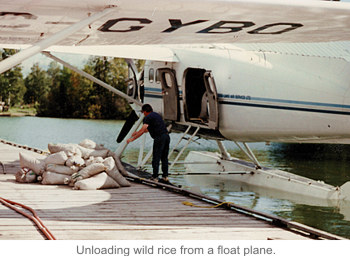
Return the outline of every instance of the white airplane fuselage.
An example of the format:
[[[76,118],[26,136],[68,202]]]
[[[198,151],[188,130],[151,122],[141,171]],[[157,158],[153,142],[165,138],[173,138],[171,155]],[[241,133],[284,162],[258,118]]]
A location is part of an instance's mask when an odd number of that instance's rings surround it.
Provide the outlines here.
[[[152,76],[152,69],[155,76],[158,68],[169,68],[175,71],[176,79],[179,90],[178,98],[180,115],[177,122],[184,123],[191,121],[188,115],[189,107],[197,91],[185,92],[192,88],[196,88],[195,77],[189,81],[185,78],[202,71],[210,71],[215,82],[218,114],[218,125],[217,129],[226,139],[245,142],[271,141],[280,142],[302,142],[349,143],[350,135],[350,64],[346,60],[325,57],[307,56],[289,54],[248,51],[232,47],[226,48],[178,49],[174,50],[179,62],[165,62],[147,61],[144,70],[144,102],[152,104],[155,110],[163,114],[165,106],[172,105],[163,100],[162,83]],[[198,95],[202,95],[202,90],[198,90]]]

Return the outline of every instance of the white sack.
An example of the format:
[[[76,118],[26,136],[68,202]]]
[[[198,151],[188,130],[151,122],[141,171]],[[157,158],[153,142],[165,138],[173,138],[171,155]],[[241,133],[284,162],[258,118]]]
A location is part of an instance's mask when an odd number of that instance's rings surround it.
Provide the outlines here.
[[[106,149],[95,150],[93,149],[83,147],[79,145],[78,146],[82,154],[82,157],[85,159],[87,159],[92,156],[95,157],[103,157],[103,158],[107,157],[108,153],[108,150]]]
[[[46,171],[43,173],[42,180],[42,184],[47,185],[55,185],[68,184],[70,177],[64,174],[61,174],[48,171]]]
[[[97,150],[101,150],[106,148],[101,144],[98,144],[95,142],[89,139],[85,139],[78,144],[81,146],[87,148]]]
[[[90,154],[95,150],[88,148],[86,148],[82,146],[78,145],[79,150],[80,148],[82,158],[86,159],[90,157]]]
[[[81,156],[81,151],[78,146],[77,144],[54,144],[50,143],[48,144],[48,148],[50,152],[51,153],[55,153],[63,151],[69,156]]]
[[[72,177],[75,181],[79,181],[79,180],[88,178],[92,176],[102,172],[105,171],[106,167],[101,163],[94,163],[82,169],[78,172],[73,174]]]
[[[106,172],[102,172],[89,178],[82,180],[77,181],[74,186],[74,189],[89,190],[105,189],[110,188],[118,188],[120,187],[117,182],[116,183],[113,179],[108,176]]]
[[[89,156],[98,157],[106,158],[108,155],[109,150],[107,149],[102,149],[100,150],[93,150],[89,155]]]
[[[108,155],[111,156],[112,156],[115,161],[116,166],[121,174],[126,177],[130,176],[129,175],[127,171],[125,169],[123,165],[120,160],[120,158],[116,155],[117,154],[109,150]]]
[[[106,157],[108,158],[104,159],[102,163],[106,166],[106,171],[110,171],[115,167],[116,167],[115,161],[114,161],[113,157]]]
[[[74,156],[70,157],[66,160],[65,165],[70,167],[73,166],[79,166],[81,167],[85,165],[85,163],[84,159],[80,156]]]
[[[68,158],[67,154],[63,151],[55,153],[54,153],[50,155],[45,159],[45,163],[48,164],[53,164],[64,165],[66,160],[68,159]]]
[[[20,166],[22,168],[28,168],[35,172],[36,174],[41,175],[45,170],[45,164],[44,160],[41,160],[34,157],[28,154],[19,152],[19,156]]]
[[[95,149],[95,148],[97,144],[93,141],[89,139],[85,139],[79,143],[80,146],[90,149]]]
[[[119,171],[116,166],[111,170],[106,170],[107,174],[113,179],[121,186],[124,187],[129,187],[130,185],[129,181],[123,176],[122,175]]]
[[[24,183],[31,183],[36,182],[37,175],[31,170],[26,170],[26,168],[22,169],[21,169],[15,174],[15,178],[17,182]]]
[[[104,161],[105,160],[101,157],[96,157],[90,156],[89,159],[85,160],[85,165],[88,166],[94,163],[103,163]]]
[[[46,170],[52,172],[68,175],[72,175],[74,173],[78,172],[80,168],[77,166],[70,166],[72,167],[61,165],[51,164],[47,164],[49,165],[46,165]]]

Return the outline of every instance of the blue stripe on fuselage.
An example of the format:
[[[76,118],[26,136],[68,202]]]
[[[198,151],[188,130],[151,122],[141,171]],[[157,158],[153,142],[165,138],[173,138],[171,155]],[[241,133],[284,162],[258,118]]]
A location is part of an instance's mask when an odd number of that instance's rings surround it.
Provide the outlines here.
[[[334,110],[329,109],[331,108],[335,108],[350,109],[350,105],[334,104],[330,103],[312,102],[306,101],[288,100],[280,99],[266,98],[247,96],[238,95],[222,94],[218,94],[219,100],[219,104],[226,105],[244,106],[251,107],[286,110],[293,111],[299,111],[321,113],[333,114],[350,115],[350,111]],[[154,98],[162,98],[161,89],[155,88],[145,88],[145,97]],[[315,106],[315,108],[305,107],[299,107],[287,106],[292,104],[311,106]],[[254,101],[268,102],[271,104],[264,104],[253,102]],[[146,93],[148,92],[154,92],[152,93]]]

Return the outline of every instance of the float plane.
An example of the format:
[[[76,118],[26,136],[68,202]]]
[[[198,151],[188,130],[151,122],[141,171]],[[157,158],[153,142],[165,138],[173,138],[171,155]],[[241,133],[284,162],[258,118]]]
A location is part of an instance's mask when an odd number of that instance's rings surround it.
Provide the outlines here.
[[[281,171],[263,167],[248,146],[248,142],[327,143],[350,144],[350,3],[341,2],[308,0],[148,0],[98,0],[73,1],[63,0],[3,0],[0,4],[0,48],[22,49],[18,53],[0,62],[1,73],[19,64],[26,59],[40,52],[70,68],[129,100],[137,113],[143,103],[150,103],[171,126],[172,131],[182,132],[189,142],[196,136],[217,140],[220,153],[190,152],[185,161],[188,171],[194,173],[202,172],[255,186],[330,200],[350,200],[350,181],[339,188]],[[54,56],[52,52],[83,54],[125,58],[129,65],[130,79],[127,93],[121,92]],[[232,140],[253,162],[248,163],[232,157],[227,153],[222,140]],[[146,60],[143,70],[137,71],[133,59]],[[121,142],[116,152],[121,155],[126,146],[126,138],[120,136]],[[142,122],[142,113],[139,118],[130,124],[135,130]],[[138,164],[139,168],[148,160],[150,153]],[[170,167],[178,161],[178,155]],[[130,135],[132,131],[126,131],[125,135]]]

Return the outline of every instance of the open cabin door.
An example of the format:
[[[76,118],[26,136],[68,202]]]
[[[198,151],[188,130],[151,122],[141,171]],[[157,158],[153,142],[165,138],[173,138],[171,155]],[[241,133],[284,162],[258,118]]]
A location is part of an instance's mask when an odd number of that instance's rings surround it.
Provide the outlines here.
[[[218,103],[216,86],[212,72],[204,69],[188,68],[184,74],[184,93],[183,97],[184,103],[184,108],[186,121],[200,125],[210,129],[217,130],[219,125]]]
[[[160,68],[162,69],[158,69],[159,75],[161,82],[162,87],[163,105],[163,118],[166,120],[178,121],[180,113],[179,112],[179,92],[177,83],[176,78],[175,71],[171,69],[167,68]]]
[[[206,89],[207,100],[208,120],[208,124],[209,128],[213,129],[217,129],[218,127],[219,118],[218,111],[217,92],[215,82],[211,72],[210,71],[206,71],[204,75],[204,82]]]
[[[136,66],[132,66],[135,64],[128,63],[128,71],[127,90],[127,95],[135,99],[137,99],[143,102],[144,96],[144,73],[143,70],[138,81],[137,77]]]

